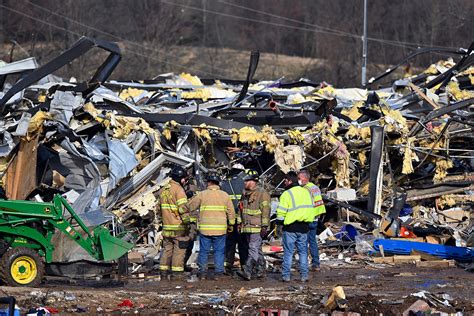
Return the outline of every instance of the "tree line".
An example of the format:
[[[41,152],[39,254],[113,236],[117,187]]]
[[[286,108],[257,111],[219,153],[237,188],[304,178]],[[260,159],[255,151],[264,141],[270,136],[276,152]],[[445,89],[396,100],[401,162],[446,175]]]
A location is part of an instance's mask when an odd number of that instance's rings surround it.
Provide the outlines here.
[[[124,59],[115,77],[125,78],[146,79],[167,71],[180,72],[186,70],[207,77],[222,77],[243,76],[246,70],[244,66],[240,71],[229,71],[231,60],[224,49],[243,51],[258,50],[263,53],[294,56],[323,61],[322,63],[309,63],[305,70],[294,73],[290,77],[302,76],[317,81],[325,80],[338,86],[354,86],[360,84],[363,19],[363,0],[171,0],[104,0],[100,1],[86,0],[79,1],[69,0],[0,0],[0,39],[3,49],[0,58],[5,61],[23,58],[27,55],[38,57],[41,62],[48,60],[69,46],[82,35],[96,37],[119,42],[124,52]],[[468,47],[472,40],[474,0],[398,0],[368,0],[368,43],[369,77],[375,75],[386,65],[394,64],[419,46]],[[428,54],[416,58],[411,66],[424,66],[446,56]],[[80,77],[93,67],[87,58],[83,58],[75,68]]]

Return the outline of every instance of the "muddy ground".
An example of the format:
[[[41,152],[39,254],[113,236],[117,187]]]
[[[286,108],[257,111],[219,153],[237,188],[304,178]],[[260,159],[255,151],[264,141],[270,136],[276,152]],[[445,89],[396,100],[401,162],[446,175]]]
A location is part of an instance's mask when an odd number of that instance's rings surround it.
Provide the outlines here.
[[[289,283],[279,282],[279,273],[269,273],[266,280],[246,281],[237,280],[228,275],[217,281],[211,280],[191,282],[185,280],[157,281],[157,279],[115,281],[117,280],[83,281],[47,280],[41,288],[22,288],[2,287],[2,295],[14,295],[23,313],[32,307],[47,306],[55,308],[62,314],[75,314],[76,312],[116,314],[128,313],[151,314],[168,314],[172,313],[194,315],[232,314],[253,315],[258,314],[261,309],[278,309],[287,310],[292,314],[330,313],[321,303],[336,285],[340,285],[344,289],[348,302],[346,311],[356,312],[366,315],[399,315],[417,299],[409,295],[423,290],[439,296],[447,293],[451,306],[440,306],[441,304],[431,301],[430,306],[435,310],[453,313],[461,310],[466,315],[474,313],[474,275],[460,268],[434,269],[425,269],[415,268],[412,264],[396,267],[359,267],[327,268],[323,271],[311,272],[310,283],[300,283],[294,271],[294,280]],[[130,300],[134,307],[117,306],[125,300]]]

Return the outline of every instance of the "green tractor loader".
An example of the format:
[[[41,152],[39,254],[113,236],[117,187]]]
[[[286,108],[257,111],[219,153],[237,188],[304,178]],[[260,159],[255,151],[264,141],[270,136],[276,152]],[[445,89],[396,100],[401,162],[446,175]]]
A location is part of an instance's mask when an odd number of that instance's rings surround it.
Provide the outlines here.
[[[106,262],[115,260],[123,256],[131,249],[133,245],[117,237],[112,236],[107,228],[98,226],[90,231],[68,203],[61,195],[55,195],[51,203],[45,203],[15,200],[0,200],[0,278],[6,285],[15,286],[37,286],[41,283],[45,270],[45,264],[52,263],[55,248],[51,241],[55,234],[64,233],[97,260]]]

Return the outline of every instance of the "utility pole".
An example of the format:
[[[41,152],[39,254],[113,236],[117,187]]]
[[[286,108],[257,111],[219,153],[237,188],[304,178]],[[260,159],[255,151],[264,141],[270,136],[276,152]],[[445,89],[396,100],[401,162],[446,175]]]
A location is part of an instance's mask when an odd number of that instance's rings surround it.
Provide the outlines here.
[[[206,30],[207,22],[207,11],[206,13],[207,7],[207,0],[202,0],[203,13],[202,16],[203,31],[202,42],[202,46],[204,46],[205,47],[207,43],[207,28]]]
[[[369,0],[364,0],[364,11],[363,32],[363,40],[362,61],[362,75],[361,77],[362,85],[363,87],[367,83],[366,79],[367,57],[367,1]]]
[[[6,20],[5,22],[6,14],[4,13],[4,9],[0,9],[0,44],[3,44],[5,40],[6,34],[5,35],[6,27]],[[4,0],[0,0],[0,4],[3,5],[5,5]]]

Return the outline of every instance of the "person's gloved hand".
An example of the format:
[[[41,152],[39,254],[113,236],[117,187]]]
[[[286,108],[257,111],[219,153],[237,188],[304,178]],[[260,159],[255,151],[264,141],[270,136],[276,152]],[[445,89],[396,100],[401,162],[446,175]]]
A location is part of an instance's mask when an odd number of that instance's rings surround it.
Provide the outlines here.
[[[242,224],[237,224],[237,228],[236,226],[238,232],[241,233],[242,231]]]
[[[260,231],[260,235],[262,239],[266,238],[267,234],[267,227],[262,227]]]
[[[233,233],[234,229],[234,226],[232,225],[228,225],[227,228],[227,233]]]
[[[194,196],[194,192],[190,190],[188,190],[187,192],[186,190],[186,195],[188,199],[192,198]]]

